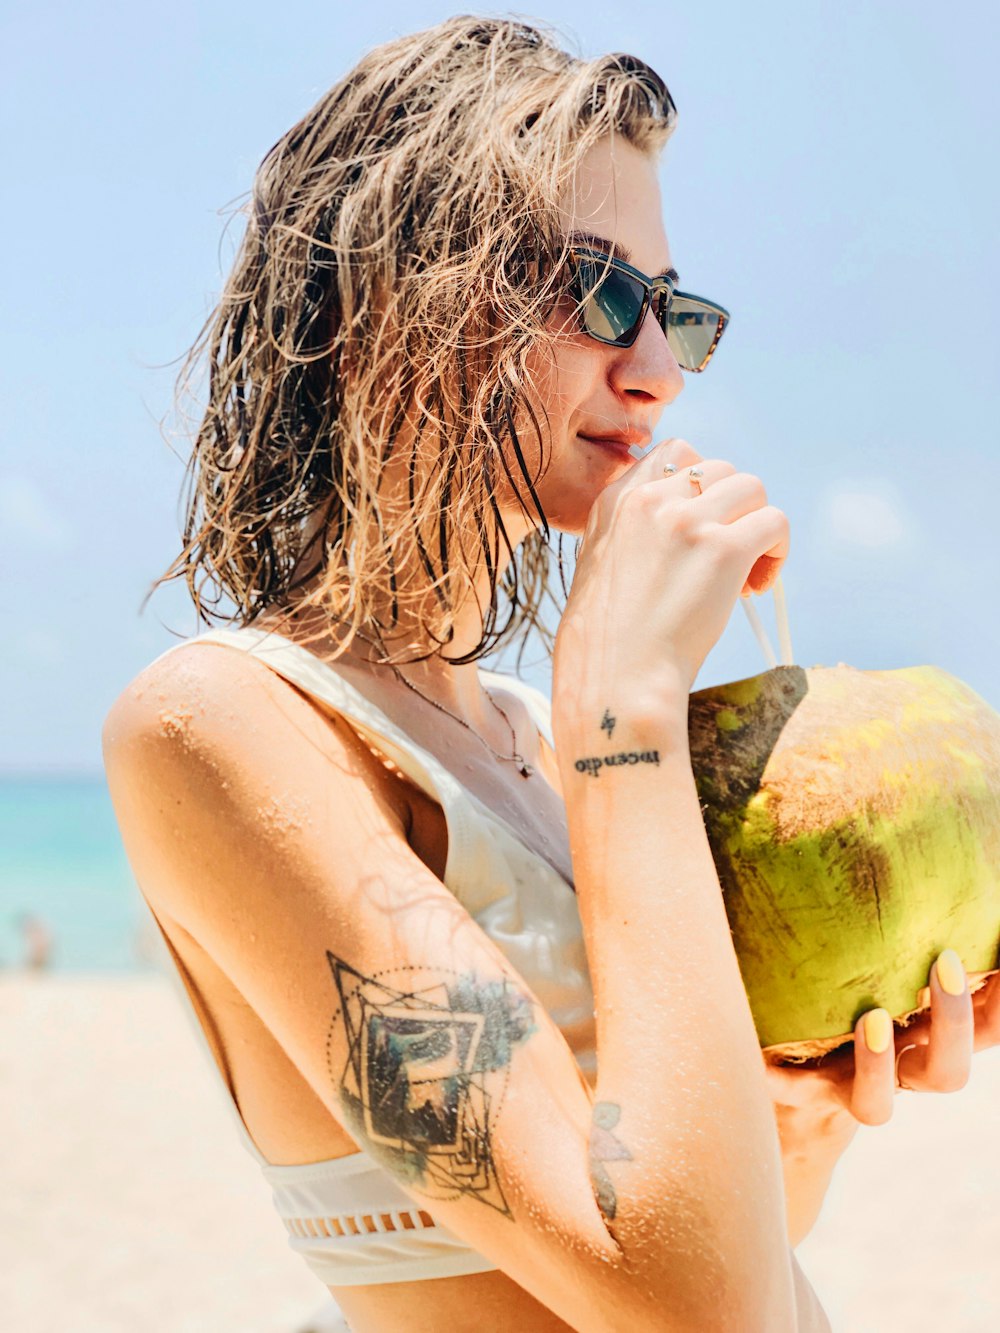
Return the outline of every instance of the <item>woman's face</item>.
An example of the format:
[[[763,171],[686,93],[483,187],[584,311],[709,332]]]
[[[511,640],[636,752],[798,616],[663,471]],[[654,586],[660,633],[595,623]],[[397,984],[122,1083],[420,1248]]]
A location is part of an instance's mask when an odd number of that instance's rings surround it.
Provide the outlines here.
[[[596,438],[634,432],[631,443],[649,445],[664,407],[674,400],[683,387],[682,373],[661,329],[649,312],[632,347],[618,348],[601,343],[576,329],[572,301],[567,297],[559,301],[548,321],[551,328],[566,330],[554,352],[537,355],[531,369],[549,420],[548,469],[535,488],[550,526],[572,535],[582,535],[591,506],[600,490],[632,464],[631,459],[592,441]],[[656,162],[624,140],[604,139],[585,154],[574,194],[563,206],[567,233],[582,232],[617,244],[620,256],[651,277],[673,267],[663,222]],[[501,502],[505,524],[525,535],[530,528],[516,504],[510,508]],[[533,430],[518,431],[529,472],[538,466]],[[515,458],[508,460],[515,478],[520,477]]]

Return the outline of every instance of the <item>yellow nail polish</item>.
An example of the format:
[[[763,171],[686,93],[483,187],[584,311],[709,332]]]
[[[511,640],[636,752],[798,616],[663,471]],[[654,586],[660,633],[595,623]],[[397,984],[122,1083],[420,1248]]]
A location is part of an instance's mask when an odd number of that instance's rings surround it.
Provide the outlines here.
[[[964,994],[966,986],[966,979],[963,965],[960,958],[955,950],[949,948],[943,951],[936,961],[937,977],[942,988],[949,994],[957,996]]]
[[[892,1041],[893,1033],[893,1025],[891,1017],[885,1009],[877,1008],[865,1014],[863,1022],[865,1043],[873,1054],[880,1054],[886,1051]]]

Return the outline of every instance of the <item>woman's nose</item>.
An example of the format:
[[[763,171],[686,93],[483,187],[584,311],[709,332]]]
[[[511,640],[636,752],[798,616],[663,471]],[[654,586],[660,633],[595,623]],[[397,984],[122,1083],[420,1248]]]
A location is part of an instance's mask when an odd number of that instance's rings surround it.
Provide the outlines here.
[[[619,393],[644,394],[663,404],[670,404],[684,388],[684,376],[670,347],[664,332],[650,308],[646,314],[638,335],[630,348],[618,349],[612,368],[612,382]]]

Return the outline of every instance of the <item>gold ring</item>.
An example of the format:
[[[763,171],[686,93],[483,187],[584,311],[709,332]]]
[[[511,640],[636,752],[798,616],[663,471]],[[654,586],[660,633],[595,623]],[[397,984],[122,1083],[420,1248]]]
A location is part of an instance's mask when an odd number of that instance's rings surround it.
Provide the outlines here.
[[[895,1064],[896,1087],[901,1090],[917,1091],[909,1085],[902,1083],[899,1073],[899,1062],[903,1054],[910,1049],[916,1049],[920,1043],[912,1043],[900,1049],[896,1057]]]
[[[703,469],[696,467],[688,468],[688,477],[691,482],[697,489],[698,495],[703,494],[703,489],[699,478],[704,476]]]
[[[669,463],[664,466],[663,471],[663,475],[672,475],[678,471],[677,464]]]

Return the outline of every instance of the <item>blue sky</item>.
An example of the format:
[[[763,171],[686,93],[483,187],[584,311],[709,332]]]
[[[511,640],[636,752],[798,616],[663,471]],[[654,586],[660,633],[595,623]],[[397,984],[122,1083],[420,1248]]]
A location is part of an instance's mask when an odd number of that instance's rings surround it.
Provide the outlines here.
[[[587,56],[611,49],[643,55],[668,81],[681,115],[661,171],[671,252],[687,286],[725,303],[734,319],[714,363],[663,416],[660,435],[686,435],[702,453],[759,474],[791,523],[792,545],[784,576],[796,662],[882,669],[934,662],[1000,707],[1000,513],[997,169],[1000,117],[994,65],[1000,30],[997,7],[983,3],[809,2],[629,3],[610,20],[607,5],[546,3],[528,12],[430,4],[147,3],[19,6],[3,22],[5,135],[0,522],[7,630],[0,679],[8,711],[0,749],[2,771],[99,770],[102,717],[127,681],[196,621],[182,585],[161,589],[139,616],[141,597],[178,550],[184,440],[164,444],[157,424],[170,407],[172,370],[214,302],[234,247],[221,211],[246,191],[263,152],[370,47],[458,12],[515,13],[554,22]],[[739,610],[702,669],[697,686],[757,673],[765,662]],[[756,602],[774,640],[771,597]],[[543,666],[525,674],[545,687]]]

